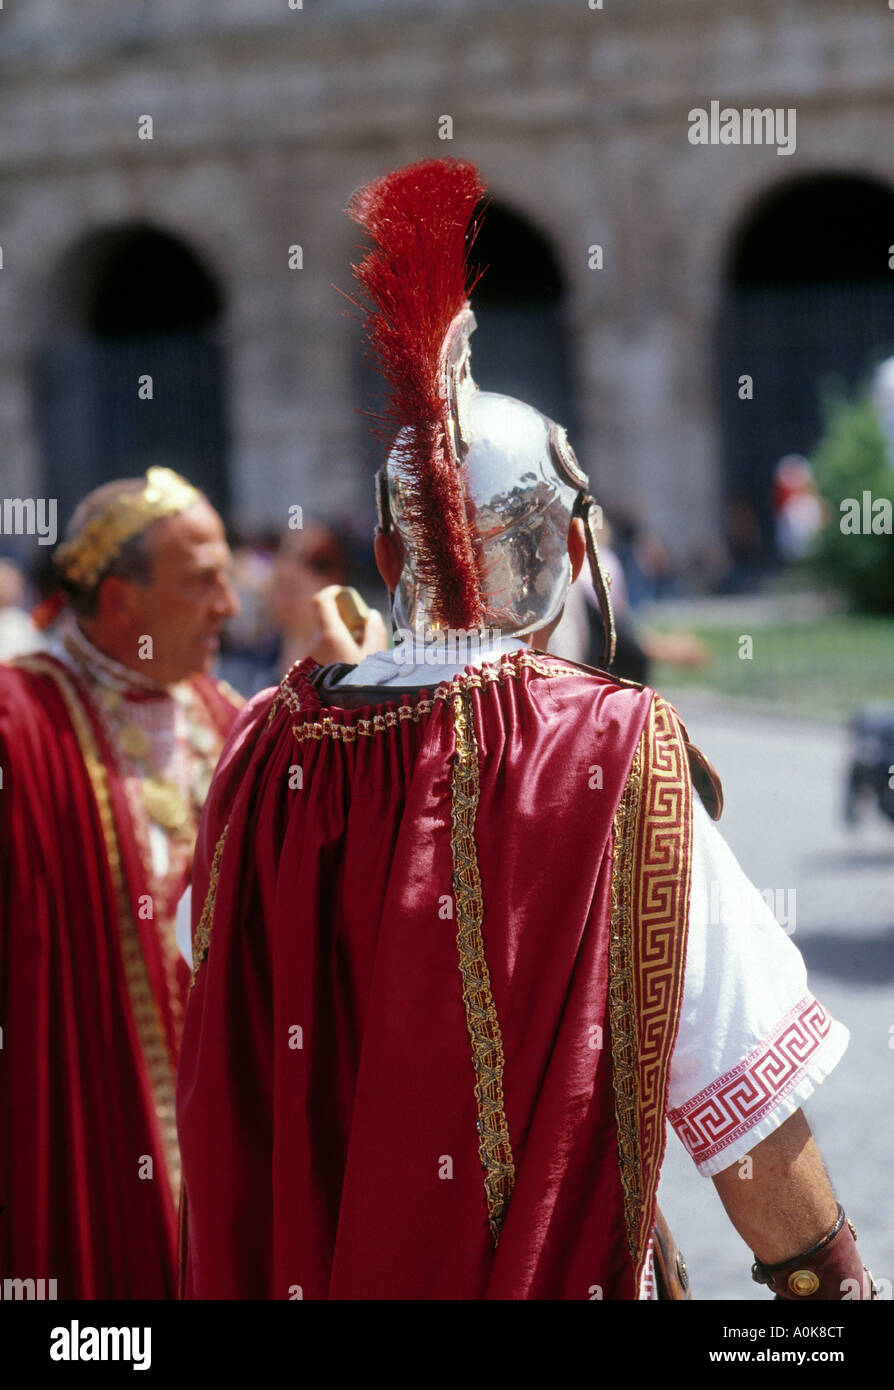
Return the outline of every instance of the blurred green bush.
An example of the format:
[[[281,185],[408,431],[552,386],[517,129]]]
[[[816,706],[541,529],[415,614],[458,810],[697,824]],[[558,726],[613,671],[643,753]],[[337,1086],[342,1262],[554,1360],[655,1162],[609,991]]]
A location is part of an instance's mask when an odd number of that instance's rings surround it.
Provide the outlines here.
[[[811,564],[820,580],[844,592],[855,610],[870,613],[894,613],[894,537],[890,534],[850,534],[842,530],[842,501],[855,498],[863,510],[863,492],[869,492],[873,500],[880,498],[894,499],[894,476],[879,416],[867,393],[854,400],[838,398],[827,405],[826,429],[812,459],[817,489],[830,508],[828,523],[816,541]]]

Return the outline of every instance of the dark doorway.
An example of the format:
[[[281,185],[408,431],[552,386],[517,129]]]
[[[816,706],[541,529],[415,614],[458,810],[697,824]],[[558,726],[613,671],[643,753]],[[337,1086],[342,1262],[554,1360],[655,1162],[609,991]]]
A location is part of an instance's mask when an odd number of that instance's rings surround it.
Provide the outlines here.
[[[726,491],[730,508],[747,508],[758,522],[766,555],[773,551],[771,488],[775,465],[786,453],[811,454],[823,429],[823,394],[838,387],[852,390],[867,378],[875,364],[894,352],[894,274],[887,264],[894,239],[894,191],[862,177],[839,174],[799,179],[765,196],[752,211],[731,244],[725,276],[726,288],[719,323],[719,390]],[[739,377],[753,377],[753,400],[739,400]]]
[[[184,242],[154,227],[133,224],[92,234],[64,257],[47,296],[54,315],[46,324],[35,364],[36,417],[47,494],[58,499],[60,516],[66,519],[79,499],[97,485],[116,477],[138,475],[155,462],[176,468],[207,493],[216,507],[225,511],[228,501],[223,357],[219,331],[223,303],[216,280]]]
[[[497,202],[488,203],[471,254],[472,263],[484,271],[471,297],[478,327],[471,341],[473,375],[481,389],[510,395],[532,405],[566,427],[573,442],[577,423],[566,329],[563,317],[564,284],[559,265],[548,241],[530,222]]]

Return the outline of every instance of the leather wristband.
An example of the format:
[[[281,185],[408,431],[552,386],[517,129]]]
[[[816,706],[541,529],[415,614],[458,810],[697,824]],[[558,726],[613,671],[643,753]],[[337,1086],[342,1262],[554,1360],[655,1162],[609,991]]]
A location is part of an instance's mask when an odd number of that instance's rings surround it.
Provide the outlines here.
[[[751,1273],[755,1281],[767,1285],[779,1299],[793,1301],[841,1300],[846,1297],[868,1301],[876,1296],[872,1277],[864,1267],[857,1249],[854,1230],[840,1206],[838,1218],[832,1229],[807,1251],[780,1264],[766,1266],[756,1259]]]

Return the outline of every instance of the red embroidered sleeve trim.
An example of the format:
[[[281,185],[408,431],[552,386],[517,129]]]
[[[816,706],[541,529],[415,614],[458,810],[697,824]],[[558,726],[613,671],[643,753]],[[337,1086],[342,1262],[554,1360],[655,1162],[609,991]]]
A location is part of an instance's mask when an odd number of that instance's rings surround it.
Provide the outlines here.
[[[698,1165],[707,1162],[764,1119],[802,1080],[831,1030],[832,1019],[814,997],[808,995],[783,1017],[770,1034],[737,1065],[680,1107],[670,1112],[669,1118],[683,1144]]]

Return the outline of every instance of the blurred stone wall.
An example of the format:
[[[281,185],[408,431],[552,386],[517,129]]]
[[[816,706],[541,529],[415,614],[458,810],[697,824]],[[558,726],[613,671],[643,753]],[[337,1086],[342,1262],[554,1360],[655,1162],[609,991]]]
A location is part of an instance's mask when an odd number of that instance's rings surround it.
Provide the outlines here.
[[[297,10],[285,0],[27,0],[7,0],[0,12],[0,462],[3,495],[34,494],[42,486],[28,367],[40,345],[65,329],[55,297],[54,272],[87,233],[133,220],[147,221],[183,240],[218,279],[223,293],[232,494],[240,521],[281,523],[291,501],[317,512],[340,513],[371,490],[366,447],[355,410],[358,330],[331,284],[348,289],[356,231],[340,211],[353,187],[402,162],[448,153],[477,160],[496,199],[529,221],[551,242],[566,279],[565,306],[580,426],[575,444],[602,500],[636,503],[682,557],[718,535],[722,502],[713,362],[714,334],[729,241],[756,199],[783,180],[835,168],[894,181],[892,13],[876,0],[722,6],[707,0],[605,0],[601,11],[580,0],[434,4],[389,0],[308,0]],[[797,151],[789,158],[770,147],[694,147],[688,140],[688,111],[716,99],[733,106],[797,107]],[[604,269],[589,269],[588,247],[604,246]],[[138,140],[138,118],[153,117],[153,140]],[[288,269],[288,247],[303,247],[303,270]],[[453,140],[438,139],[439,116],[452,117]]]

